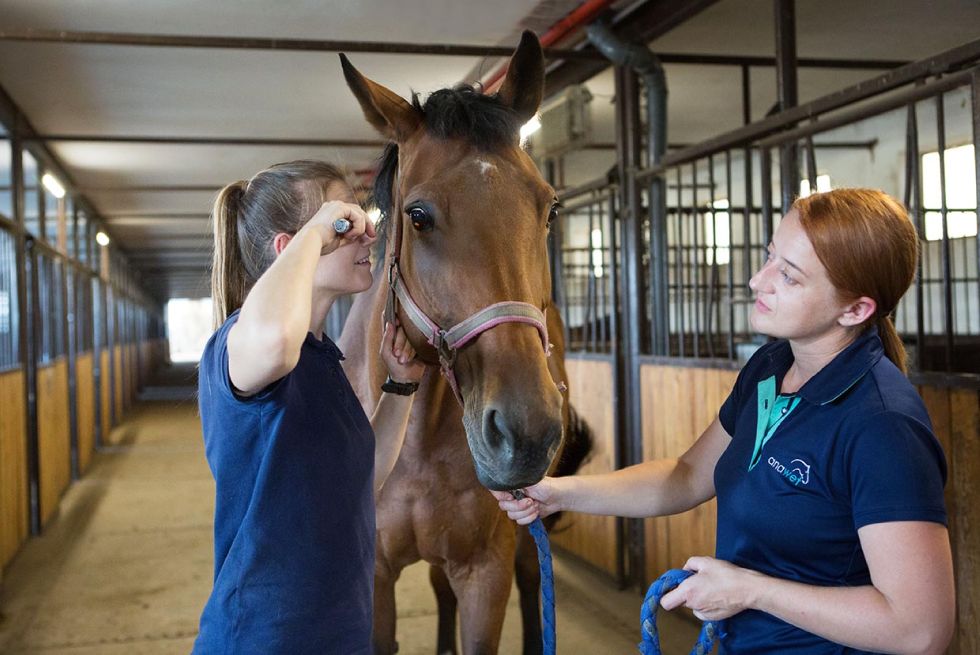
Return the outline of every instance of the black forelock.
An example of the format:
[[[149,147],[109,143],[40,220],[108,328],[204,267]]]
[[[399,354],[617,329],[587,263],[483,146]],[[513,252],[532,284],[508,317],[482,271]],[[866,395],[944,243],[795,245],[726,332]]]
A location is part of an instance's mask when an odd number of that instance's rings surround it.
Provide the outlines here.
[[[423,104],[417,94],[413,94],[412,105],[423,115],[426,131],[439,138],[446,139],[462,138],[484,152],[504,146],[517,147],[519,140],[519,120],[513,109],[503,104],[496,95],[485,95],[469,85],[460,85],[453,88],[440,89],[429,95]],[[386,146],[380,158],[371,198],[381,213],[381,220],[378,225],[379,242],[383,248],[385,233],[393,203],[394,183],[398,162],[398,145],[392,142]]]

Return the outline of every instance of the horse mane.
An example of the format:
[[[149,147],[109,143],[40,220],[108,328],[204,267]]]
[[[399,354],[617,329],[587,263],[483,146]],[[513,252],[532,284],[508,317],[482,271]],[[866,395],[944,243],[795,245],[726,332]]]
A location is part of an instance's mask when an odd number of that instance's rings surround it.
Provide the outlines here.
[[[415,109],[423,115],[425,130],[441,139],[463,138],[482,151],[488,151],[503,147],[517,147],[519,140],[519,121],[513,109],[503,104],[496,95],[485,95],[470,85],[463,85],[441,89],[430,94],[422,105],[417,93],[412,93],[412,103]],[[390,214],[392,209],[395,177],[398,166],[398,144],[390,141],[386,146],[379,160],[378,170],[371,196],[372,203],[380,210],[381,217],[377,227],[379,250],[383,256]],[[383,261],[382,255],[377,261]]]

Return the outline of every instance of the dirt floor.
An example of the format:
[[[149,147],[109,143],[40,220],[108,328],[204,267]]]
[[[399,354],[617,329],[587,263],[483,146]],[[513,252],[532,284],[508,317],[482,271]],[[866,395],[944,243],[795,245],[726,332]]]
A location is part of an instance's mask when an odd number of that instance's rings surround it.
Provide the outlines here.
[[[204,457],[191,369],[173,367],[162,374],[105,440],[89,471],[67,491],[58,514],[40,536],[30,540],[4,572],[0,590],[0,653],[60,655],[151,655],[189,652],[196,634],[199,615],[211,588],[213,481]],[[557,553],[555,563],[559,654],[636,653],[641,598],[637,591],[617,591],[608,580],[573,560]],[[425,563],[407,568],[397,588],[399,655],[430,655],[435,652],[436,610]],[[688,653],[696,638],[697,625],[678,616],[660,616],[664,653]],[[516,588],[512,591],[500,653],[520,653],[520,626]]]

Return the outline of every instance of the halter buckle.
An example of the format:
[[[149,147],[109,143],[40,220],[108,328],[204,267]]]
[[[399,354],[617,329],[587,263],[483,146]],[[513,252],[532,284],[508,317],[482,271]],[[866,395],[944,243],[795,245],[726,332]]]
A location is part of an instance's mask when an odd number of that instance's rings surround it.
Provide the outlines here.
[[[453,369],[458,350],[450,346],[446,337],[448,331],[440,330],[437,335],[435,346],[442,366],[446,369]]]

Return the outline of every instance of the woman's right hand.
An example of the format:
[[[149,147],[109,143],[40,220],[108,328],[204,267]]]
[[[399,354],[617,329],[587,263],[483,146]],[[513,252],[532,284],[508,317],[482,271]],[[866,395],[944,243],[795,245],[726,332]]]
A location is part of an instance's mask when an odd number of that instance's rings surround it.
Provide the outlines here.
[[[341,201],[330,201],[324,203],[308,222],[300,229],[314,231],[321,239],[321,255],[327,255],[343,245],[356,242],[362,235],[366,235],[373,240],[376,236],[375,227],[364,210],[358,205]],[[343,234],[338,234],[334,227],[334,222],[339,219],[345,219],[351,222],[350,229]]]
[[[522,489],[526,497],[519,500],[515,499],[511,492],[490,490],[490,493],[497,499],[499,507],[507,513],[508,517],[522,525],[526,525],[538,518],[544,518],[562,509],[559,502],[556,478],[544,477],[539,483]]]

